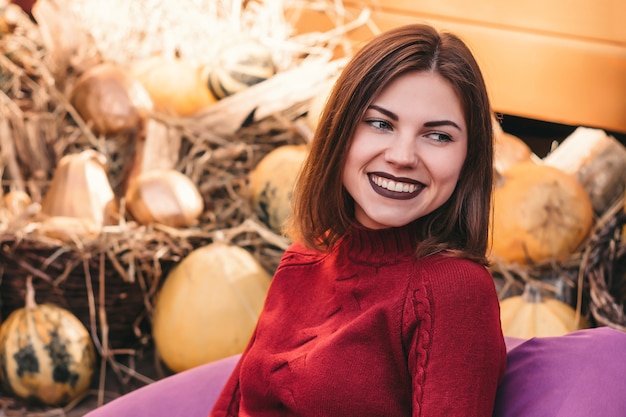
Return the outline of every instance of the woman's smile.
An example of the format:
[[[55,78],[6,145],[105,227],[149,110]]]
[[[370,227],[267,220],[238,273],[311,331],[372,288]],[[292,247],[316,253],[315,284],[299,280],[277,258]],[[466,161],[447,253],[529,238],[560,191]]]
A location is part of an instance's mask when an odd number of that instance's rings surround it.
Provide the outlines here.
[[[370,173],[369,176],[370,181],[375,192],[385,197],[404,200],[413,198],[419,194],[423,189],[423,184],[407,178],[397,178],[389,174],[381,173]]]

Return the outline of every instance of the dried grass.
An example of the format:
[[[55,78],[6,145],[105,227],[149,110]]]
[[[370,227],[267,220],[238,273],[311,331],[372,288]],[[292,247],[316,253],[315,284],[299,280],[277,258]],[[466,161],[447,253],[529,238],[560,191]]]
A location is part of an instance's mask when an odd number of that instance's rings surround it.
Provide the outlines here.
[[[260,223],[250,207],[248,196],[248,175],[262,157],[278,146],[309,141],[311,133],[301,117],[306,111],[309,100],[345,63],[331,58],[338,44],[348,53],[352,48],[345,35],[351,29],[366,25],[376,34],[366,9],[358,16],[348,16],[339,1],[223,1],[179,0],[175,2],[152,0],[38,0],[49,5],[48,13],[63,10],[77,17],[69,26],[52,20],[38,25],[12,6],[0,3],[0,101],[1,194],[13,189],[26,190],[35,202],[24,215],[16,217],[0,208],[0,287],[3,315],[22,304],[26,277],[32,275],[39,300],[49,299],[74,311],[86,324],[102,358],[97,403],[116,393],[107,392],[104,377],[108,368],[122,384],[153,382],[135,369],[135,362],[150,343],[149,326],[154,296],[169,269],[196,247],[221,239],[248,249],[271,273],[289,242]],[[150,116],[166,124],[170,138],[181,143],[176,168],[190,177],[205,197],[206,209],[196,227],[171,228],[156,224],[143,226],[122,216],[118,225],[106,226],[101,235],[93,241],[60,242],[38,234],[30,216],[44,196],[56,164],[62,156],[88,148],[97,150],[108,158],[112,186],[117,190],[134,149],[132,135],[105,137],[94,134],[66,99],[79,73],[94,62],[109,60],[123,64],[157,53],[172,54],[176,51],[207,66],[219,43],[230,32],[246,31],[270,45],[281,70],[274,78],[224,100],[193,117],[173,118],[155,114]],[[598,323],[626,330],[622,301],[616,297],[615,263],[624,261],[626,251],[619,232],[625,221],[622,202],[618,202],[598,223],[585,248],[564,262],[529,266],[493,265],[492,272],[505,280],[501,295],[521,292],[525,281],[539,281],[547,291],[556,293],[563,290],[552,285],[546,276],[558,276],[568,289],[577,289],[578,313],[593,315]],[[295,17],[306,9],[326,12],[336,26],[330,32],[295,35],[285,16]],[[0,407],[7,416],[65,416],[76,403],[61,408],[33,410],[14,398],[1,397]],[[58,39],[50,39],[56,29]]]
[[[333,51],[340,43],[347,52],[351,49],[345,35],[349,30],[370,23],[367,11],[354,18],[346,14],[339,2],[311,1],[286,2],[274,1],[211,1],[39,0],[35,23],[15,6],[0,2],[0,97],[1,195],[12,190],[26,190],[34,202],[25,212],[17,216],[0,207],[0,286],[3,316],[23,304],[26,277],[33,277],[38,302],[51,301],[70,309],[87,325],[101,358],[98,404],[104,402],[107,369],[114,372],[123,386],[133,381],[147,384],[152,380],[136,371],[135,360],[150,343],[149,326],[154,296],[170,268],[195,248],[220,239],[247,248],[271,273],[289,242],[263,225],[254,214],[248,196],[249,174],[263,156],[280,145],[308,142],[311,132],[301,118],[306,112],[309,99],[343,66],[343,60],[333,60]],[[96,62],[114,61],[123,65],[152,54],[180,53],[207,65],[219,42],[233,32],[247,32],[266,43],[273,51],[280,70],[274,78],[223,100],[194,117],[174,118],[159,114],[149,116],[165,124],[171,139],[180,143],[176,168],[191,178],[205,198],[205,210],[195,227],[173,228],[157,224],[140,225],[121,213],[119,224],[105,227],[97,239],[62,242],[37,233],[37,222],[33,221],[61,156],[92,148],[106,156],[112,188],[117,191],[134,151],[133,134],[102,137],[94,133],[67,100],[78,75]],[[307,8],[325,11],[338,24],[332,31],[295,36],[285,17]],[[74,404],[61,409],[32,410],[13,398],[0,398],[0,406],[6,415],[64,415]]]

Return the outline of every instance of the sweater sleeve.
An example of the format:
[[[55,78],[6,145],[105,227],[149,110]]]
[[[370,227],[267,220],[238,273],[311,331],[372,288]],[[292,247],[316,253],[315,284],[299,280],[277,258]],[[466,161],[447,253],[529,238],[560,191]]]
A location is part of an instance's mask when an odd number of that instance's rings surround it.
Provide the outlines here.
[[[413,417],[488,417],[492,415],[497,387],[504,373],[506,352],[500,321],[499,305],[493,279],[487,270],[482,266],[467,260],[444,258],[426,266],[419,273],[424,275],[424,279],[419,279],[409,294],[408,307],[409,323],[414,320],[414,325],[405,327],[409,335],[408,357],[413,383]]]

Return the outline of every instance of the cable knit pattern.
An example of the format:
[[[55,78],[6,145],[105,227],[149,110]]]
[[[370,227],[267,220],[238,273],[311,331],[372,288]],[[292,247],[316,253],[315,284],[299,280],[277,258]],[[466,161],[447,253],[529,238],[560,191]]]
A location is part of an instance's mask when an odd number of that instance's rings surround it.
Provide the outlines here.
[[[274,277],[254,335],[214,407],[211,416],[247,416],[394,417],[398,416],[455,417],[491,416],[496,389],[504,369],[505,352],[499,319],[499,310],[493,280],[485,268],[467,260],[438,255],[422,259],[414,257],[415,240],[403,229],[374,230],[361,229],[352,231],[329,253],[317,253],[295,244],[286,251]]]
[[[419,329],[416,336],[417,342],[417,348],[413,352],[409,351],[409,360],[416,365],[413,371],[414,377],[413,402],[414,406],[413,413],[414,416],[421,416],[421,406],[423,399],[423,389],[429,350],[432,339],[431,335],[432,323],[431,307],[430,300],[428,296],[425,282],[419,282],[416,289],[414,289],[412,298],[408,298],[409,303],[420,323]],[[405,327],[411,327],[410,323],[405,323]]]

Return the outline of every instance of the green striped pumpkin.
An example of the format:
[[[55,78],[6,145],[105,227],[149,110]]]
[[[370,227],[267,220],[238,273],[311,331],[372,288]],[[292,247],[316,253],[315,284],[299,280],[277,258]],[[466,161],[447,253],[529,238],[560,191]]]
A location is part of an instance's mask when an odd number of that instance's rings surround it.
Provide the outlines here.
[[[89,388],[95,368],[95,349],[87,329],[70,311],[51,304],[35,304],[30,286],[26,306],[13,311],[0,327],[0,379],[4,388],[19,397],[36,402],[51,405],[62,405],[78,397]]]
[[[234,94],[274,76],[276,70],[270,50],[254,39],[244,38],[225,44],[218,54],[216,63],[213,67],[208,69],[208,86],[212,94],[218,99]]]

